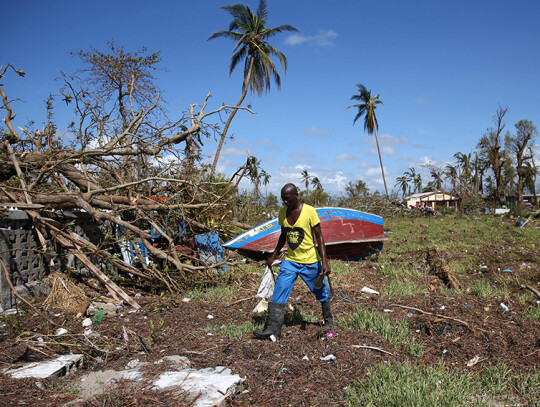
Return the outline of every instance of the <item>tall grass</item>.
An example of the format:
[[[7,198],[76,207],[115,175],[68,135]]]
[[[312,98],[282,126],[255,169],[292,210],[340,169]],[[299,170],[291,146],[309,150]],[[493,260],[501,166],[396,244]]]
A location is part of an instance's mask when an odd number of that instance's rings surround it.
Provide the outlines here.
[[[360,308],[358,308],[347,319],[340,321],[340,325],[347,329],[351,329],[359,331],[366,330],[378,334],[386,340],[397,345],[403,345],[407,347],[411,355],[415,356],[419,356],[423,355],[424,349],[424,345],[418,341],[418,339],[411,334],[406,321],[392,321],[387,315],[374,312]]]
[[[520,371],[514,372],[502,363],[495,365],[489,366],[478,374],[466,371],[454,369],[450,370],[445,368],[441,360],[438,364],[424,367],[406,362],[383,363],[368,371],[365,379],[356,382],[345,390],[346,400],[346,406],[371,406],[384,407],[407,406],[428,406],[433,407],[521,405],[535,406],[540,398],[540,374],[537,369],[530,371]]]

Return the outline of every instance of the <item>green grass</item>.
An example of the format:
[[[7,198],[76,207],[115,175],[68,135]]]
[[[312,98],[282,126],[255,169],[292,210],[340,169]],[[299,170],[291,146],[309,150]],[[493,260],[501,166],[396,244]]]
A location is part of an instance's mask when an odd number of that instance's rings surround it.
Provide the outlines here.
[[[344,275],[357,272],[357,263],[351,263],[343,261],[330,261],[329,265],[333,275],[337,276]]]
[[[254,324],[248,321],[247,321],[240,325],[235,322],[228,322],[227,324],[219,325],[210,325],[205,328],[205,332],[214,334],[218,333],[222,335],[227,337],[232,340],[236,340],[240,338],[244,335],[250,333],[254,330],[258,329],[262,329],[263,323],[258,324]]]
[[[380,364],[374,369],[368,370],[366,380],[358,381],[346,391],[346,406],[350,407],[365,406],[381,407],[412,406],[447,407],[464,406],[467,399],[472,394],[472,381],[469,375],[448,373],[441,364],[423,368],[404,363],[396,363]]]
[[[235,295],[239,288],[232,286],[223,284],[223,285],[214,286],[203,290],[203,289],[198,288],[187,291],[184,293],[184,297],[206,301],[210,301],[227,302],[231,300]]]
[[[378,334],[386,340],[396,345],[405,345],[408,349],[409,353],[414,356],[423,356],[424,346],[421,342],[411,334],[406,321],[394,321],[390,319],[388,315],[382,314],[359,308],[357,308],[348,319],[340,321],[340,325],[347,329],[351,329],[359,331],[366,330]]]
[[[467,371],[454,369],[450,370],[446,369],[441,360],[440,364],[424,367],[406,362],[383,363],[368,371],[365,379],[357,381],[351,386],[345,390],[346,400],[346,406],[375,406],[379,407],[410,406],[450,407],[459,406],[485,406],[502,405],[501,400],[508,404],[503,405],[532,405],[540,399],[540,386],[538,370],[513,372],[504,364],[500,364],[489,366],[483,371],[477,374]]]
[[[536,322],[540,322],[540,305],[536,304],[538,305],[533,305],[527,309],[527,310],[524,315],[525,318]]]
[[[388,296],[405,296],[419,294],[425,291],[422,284],[410,280],[394,279],[382,289],[383,293]]]
[[[487,281],[487,280],[482,279],[476,281],[470,289],[470,293],[481,297],[495,297],[499,296],[504,297],[508,297],[509,293],[509,288],[505,285],[499,285],[494,282]]]

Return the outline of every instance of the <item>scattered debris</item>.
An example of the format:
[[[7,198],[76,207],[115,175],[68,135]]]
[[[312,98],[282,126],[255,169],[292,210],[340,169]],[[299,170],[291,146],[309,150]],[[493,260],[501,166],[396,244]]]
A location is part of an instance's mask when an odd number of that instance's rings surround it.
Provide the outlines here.
[[[324,357],[320,357],[320,360],[327,361],[335,361],[336,359],[336,357],[332,354],[330,354]]]
[[[19,379],[32,377],[33,378],[47,378],[62,377],[72,373],[82,366],[83,358],[83,354],[76,354],[74,355],[66,355],[60,356],[53,360],[42,362],[36,362],[28,364],[20,368],[7,370],[3,373],[13,378]]]
[[[439,251],[437,247],[426,252],[426,262],[429,269],[429,272],[437,277],[449,288],[454,289],[459,287],[458,281],[451,271],[449,266],[445,262],[443,257]]]
[[[87,318],[82,321],[82,326],[84,327],[88,327],[92,325],[92,319],[88,318]]]
[[[263,298],[256,306],[253,310],[252,312],[255,313],[260,313],[264,312],[268,310],[268,302]]]
[[[376,347],[372,346],[362,345],[352,345],[353,348],[356,348],[369,349],[381,352],[386,354],[393,355],[393,353],[387,351],[381,348]]]
[[[500,305],[503,310],[507,312],[511,311],[511,310],[508,306],[501,302]]]
[[[368,287],[364,286],[361,290],[361,292],[366,293],[379,295],[381,294],[377,291]]]
[[[466,364],[467,367],[471,367],[477,364],[481,360],[480,356],[475,356],[475,357],[468,361]]]

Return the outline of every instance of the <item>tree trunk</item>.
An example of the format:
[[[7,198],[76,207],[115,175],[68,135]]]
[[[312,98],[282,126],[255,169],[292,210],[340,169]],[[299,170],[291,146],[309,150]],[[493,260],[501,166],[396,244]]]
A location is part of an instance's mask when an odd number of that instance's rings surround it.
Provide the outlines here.
[[[221,135],[220,141],[217,148],[213,163],[211,168],[210,177],[212,179],[214,175],[217,164],[224,141],[230,125],[233,119],[246,96],[249,88],[250,77],[251,77],[254,60],[255,59],[251,58],[250,65],[245,81],[244,88],[240,99],[228,118],[223,131]]]
[[[387,198],[389,198],[389,196],[387,188],[383,166],[381,154],[379,144],[377,130],[377,128],[375,128],[375,135],[378,152],[381,168],[382,176],[385,188],[385,190]]]

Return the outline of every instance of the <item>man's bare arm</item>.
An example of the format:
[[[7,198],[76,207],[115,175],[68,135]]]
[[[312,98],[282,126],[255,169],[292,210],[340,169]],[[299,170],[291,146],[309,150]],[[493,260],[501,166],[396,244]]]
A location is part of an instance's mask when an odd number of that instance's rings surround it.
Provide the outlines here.
[[[312,229],[314,233],[322,263],[321,273],[324,275],[328,275],[331,271],[328,264],[325,244],[320,225],[320,223],[315,226]]]
[[[276,258],[279,254],[284,246],[286,242],[286,233],[283,227],[281,227],[281,231],[279,239],[277,244],[276,247],[272,253],[272,254],[266,263],[268,267],[271,267]]]

